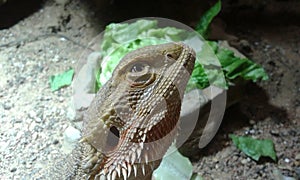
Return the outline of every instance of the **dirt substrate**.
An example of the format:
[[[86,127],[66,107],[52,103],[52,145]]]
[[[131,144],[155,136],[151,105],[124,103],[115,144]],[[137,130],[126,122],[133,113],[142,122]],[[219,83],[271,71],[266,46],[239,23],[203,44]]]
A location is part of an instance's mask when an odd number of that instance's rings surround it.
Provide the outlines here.
[[[270,80],[248,85],[245,94],[245,99],[228,109],[218,134],[207,147],[199,151],[198,155],[192,158],[194,169],[206,179],[276,179],[282,176],[300,178],[300,95],[300,35],[299,14],[293,11],[298,5],[296,1],[289,1],[291,9],[281,9],[277,6],[260,3],[254,7],[240,0],[231,5],[232,1],[225,1],[224,9],[220,15],[217,26],[225,30],[215,36],[226,39],[247,56],[263,66],[270,76]],[[89,41],[103,29],[105,23],[114,21],[112,14],[118,19],[127,19],[134,15],[127,16],[117,18],[118,8],[113,8],[107,14],[99,12],[88,3],[75,1],[48,1],[41,5],[41,9],[9,28],[0,31],[0,130],[0,179],[34,179],[59,152],[63,142],[63,133],[66,128],[73,125],[70,108],[72,91],[71,87],[67,87],[56,92],[51,92],[48,82],[49,76],[63,71],[71,67],[75,67],[80,54]],[[257,162],[249,158],[235,147],[227,136],[231,133],[255,137],[272,139],[275,145],[278,160],[274,163],[271,159],[263,158]],[[187,24],[193,26],[200,13],[196,13],[189,20],[187,15],[177,19]],[[187,5],[187,9],[193,9],[191,5]],[[281,1],[273,1],[279,5]],[[282,11],[287,14],[281,16]],[[180,16],[176,14],[175,19]]]

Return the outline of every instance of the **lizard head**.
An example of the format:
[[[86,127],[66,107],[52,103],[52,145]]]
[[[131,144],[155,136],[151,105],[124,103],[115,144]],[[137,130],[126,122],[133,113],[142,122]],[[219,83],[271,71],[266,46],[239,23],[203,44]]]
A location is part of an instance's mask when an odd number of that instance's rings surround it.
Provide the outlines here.
[[[194,66],[195,56],[195,52],[189,47],[182,43],[169,43],[161,45],[148,46],[131,52],[125,56],[123,58],[115,69],[111,78],[102,88],[98,93],[87,111],[84,118],[83,133],[83,140],[94,149],[90,154],[83,162],[85,171],[92,177],[98,177],[102,176],[114,179],[117,177],[130,178],[151,176],[153,168],[158,166],[162,157],[176,137],[178,128],[177,124],[179,119],[181,103],[186,85]]]

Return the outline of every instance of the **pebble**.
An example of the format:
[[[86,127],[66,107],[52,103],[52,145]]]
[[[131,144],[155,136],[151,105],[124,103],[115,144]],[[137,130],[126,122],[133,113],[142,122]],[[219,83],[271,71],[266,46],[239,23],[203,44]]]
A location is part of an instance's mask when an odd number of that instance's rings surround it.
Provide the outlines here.
[[[275,136],[279,136],[279,131],[276,129],[272,129],[270,132],[270,134]]]
[[[254,120],[250,120],[249,122],[252,126],[253,124],[254,126],[255,122]]]
[[[29,127],[28,130],[32,132],[33,132],[36,125],[36,123],[34,122],[32,122]]]
[[[69,153],[73,148],[76,142],[80,139],[81,135],[79,130],[71,126],[70,126],[65,130],[64,134],[63,151],[67,153]]]
[[[35,122],[40,123],[42,122],[42,119],[38,117],[36,119],[35,117]]]
[[[34,154],[30,159],[31,162],[35,161],[37,158],[36,154],[35,156]]]
[[[9,145],[9,142],[1,141],[0,144],[0,152],[4,152]]]
[[[32,166],[32,164],[28,163],[24,166],[28,169],[30,169]]]
[[[15,167],[14,167],[10,169],[10,172],[14,172],[18,169]]]
[[[58,98],[59,102],[64,102],[64,98],[61,96]]]
[[[242,159],[241,163],[243,164],[247,164],[248,162],[248,160],[246,159]]]
[[[284,160],[287,164],[288,162],[289,164],[290,160],[289,158],[285,158]]]
[[[22,121],[22,119],[17,118],[16,120],[15,118],[13,122],[16,123],[21,123]]]
[[[6,101],[3,105],[4,110],[10,110],[11,109],[13,105],[11,103],[7,102]]]
[[[251,134],[255,134],[256,131],[253,129],[252,129],[248,132]]]
[[[38,133],[34,132],[32,135],[32,141],[36,140],[38,137]]]
[[[58,55],[55,55],[53,59],[51,60],[54,62],[59,62],[60,59]]]
[[[70,107],[67,109],[66,117],[67,115],[67,118],[71,120],[72,121],[74,121],[76,116],[76,112],[74,108]]]
[[[33,119],[37,116],[36,115],[35,111],[31,110],[28,115],[28,116]]]
[[[53,142],[54,145],[58,144],[59,142],[56,138]]]

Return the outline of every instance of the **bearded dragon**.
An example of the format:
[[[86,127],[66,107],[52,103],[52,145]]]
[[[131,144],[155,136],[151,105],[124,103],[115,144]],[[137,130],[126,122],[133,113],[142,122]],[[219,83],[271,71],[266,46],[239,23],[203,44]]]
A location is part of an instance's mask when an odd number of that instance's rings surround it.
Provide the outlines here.
[[[175,139],[178,132],[178,128],[181,104],[186,85],[193,70],[195,59],[195,51],[188,46],[180,42],[157,45],[144,47],[131,52],[122,58],[122,59],[115,69],[110,79],[98,92],[88,109],[85,113],[82,132],[82,138],[68,157],[55,166],[54,174],[52,179],[151,179],[152,172],[160,163],[161,159]]]

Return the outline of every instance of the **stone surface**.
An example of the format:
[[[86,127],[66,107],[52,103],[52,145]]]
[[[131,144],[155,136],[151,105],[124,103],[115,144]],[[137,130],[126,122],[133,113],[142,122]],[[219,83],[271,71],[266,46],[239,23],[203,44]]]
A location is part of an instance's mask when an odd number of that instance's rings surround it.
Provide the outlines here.
[[[62,150],[66,153],[70,153],[74,147],[76,143],[77,143],[81,136],[80,131],[77,129],[71,126],[70,126],[65,130],[64,134],[64,138],[63,141],[64,139]]]

